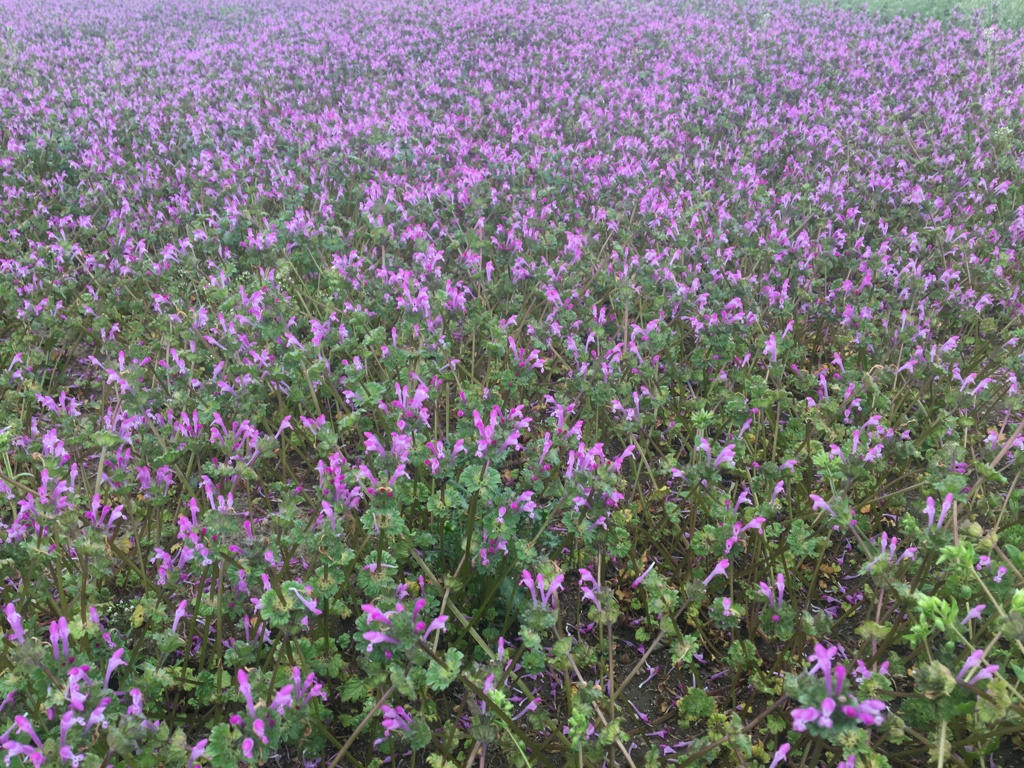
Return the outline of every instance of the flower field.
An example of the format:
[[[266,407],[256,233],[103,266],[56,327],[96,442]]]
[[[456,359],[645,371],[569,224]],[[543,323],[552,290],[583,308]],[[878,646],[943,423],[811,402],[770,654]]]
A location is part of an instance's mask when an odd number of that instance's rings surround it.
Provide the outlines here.
[[[963,13],[938,21],[779,1],[261,0],[251,3],[0,0],[0,754],[6,766],[172,768],[741,766],[780,767],[1024,766],[1024,273],[1024,33]]]

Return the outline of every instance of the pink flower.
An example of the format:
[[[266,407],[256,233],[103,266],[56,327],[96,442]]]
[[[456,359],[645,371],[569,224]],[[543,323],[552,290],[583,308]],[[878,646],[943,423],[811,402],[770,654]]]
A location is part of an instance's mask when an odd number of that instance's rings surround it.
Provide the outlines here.
[[[191,751],[188,766],[193,768],[197,765],[196,761],[205,754],[205,749],[209,742],[209,739],[201,739]]]
[[[363,633],[362,637],[369,643],[365,652],[371,653],[375,645],[380,644],[398,644],[398,640],[379,631],[372,630]]]
[[[396,731],[407,733],[411,732],[413,720],[402,707],[392,707],[386,704],[381,707],[383,717],[382,724],[385,730],[385,737]]]
[[[264,745],[268,744],[269,740],[265,734],[265,726],[264,721],[260,718],[258,718],[253,721],[252,727],[254,732]]]
[[[187,600],[181,600],[175,612],[172,624],[172,632],[177,632],[177,630],[180,620],[186,616],[187,610]]]
[[[980,619],[984,610],[987,607],[986,604],[979,604],[970,609],[965,617],[961,622],[961,626],[965,625],[970,621],[976,619]]]
[[[246,702],[248,712],[251,717],[255,717],[256,711],[252,696],[251,688],[247,674],[244,670],[240,669],[237,674],[237,678],[239,686],[239,690]]]
[[[646,578],[654,568],[657,563],[652,559],[651,563],[643,573],[631,583],[631,589],[636,589],[644,582]]]
[[[799,732],[805,732],[807,729],[807,725],[816,721],[820,715],[819,711],[815,708],[811,707],[794,709],[791,714],[793,721],[793,730]]]
[[[1,746],[8,751],[4,761],[9,761],[10,757],[15,757],[23,754],[35,768],[40,768],[46,761],[44,754],[40,751],[28,745],[12,741],[6,741]]]
[[[778,765],[786,760],[791,747],[790,743],[787,742],[782,745],[779,748],[776,752],[771,763],[768,768],[777,768]]]
[[[708,576],[704,580],[703,582],[706,587],[716,576],[724,576],[730,564],[729,559],[721,559]]]
[[[600,592],[600,587],[593,575],[587,568],[581,568],[580,573],[579,584],[583,598],[592,602],[600,609],[600,602],[597,596]]]
[[[4,608],[4,612],[7,620],[13,631],[8,637],[15,643],[21,646],[25,641],[25,637],[21,619],[13,603],[7,603]]]
[[[735,444],[729,444],[723,448],[714,462],[714,467],[717,467],[723,464],[727,464],[732,462],[735,456]]]
[[[49,633],[54,657],[58,661],[62,653],[64,657],[69,656],[69,631],[67,619],[62,615],[58,621],[51,622],[49,629]],[[58,640],[60,644],[60,652],[58,649]]]
[[[297,588],[292,587],[291,591],[295,594],[298,599],[309,611],[315,615],[320,615],[323,613],[317,607],[317,601],[314,597],[307,598],[302,595]],[[307,592],[311,592],[311,588],[307,586],[306,588]]]
[[[36,745],[38,747],[42,749],[43,745],[31,724],[25,716],[18,715],[14,717],[14,724],[16,729],[19,733],[28,735]]]
[[[293,429],[290,424],[291,420],[291,415],[286,415],[281,422],[278,430],[274,436],[274,440],[279,439],[283,432],[287,429]]]
[[[108,662],[104,682],[104,688],[109,688],[110,679],[114,670],[120,666],[126,666],[127,662],[123,661],[123,657],[125,652],[124,648],[119,648],[114,653]]]
[[[283,714],[286,709],[290,708],[293,704],[292,692],[294,689],[294,684],[287,684],[277,692],[270,706],[271,709],[279,714]]]
[[[812,502],[812,509],[818,511],[826,511],[834,516],[836,515],[827,502],[820,496],[816,494],[810,494],[810,498]]]

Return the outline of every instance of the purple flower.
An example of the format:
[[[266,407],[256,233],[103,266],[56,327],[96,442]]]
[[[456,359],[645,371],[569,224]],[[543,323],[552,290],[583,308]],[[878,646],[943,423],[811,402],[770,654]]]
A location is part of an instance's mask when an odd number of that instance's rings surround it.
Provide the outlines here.
[[[69,679],[67,698],[69,706],[76,711],[80,712],[84,712],[84,703],[88,697],[88,692],[83,693],[78,687],[83,683],[90,684],[87,674],[89,668],[87,666],[73,667],[68,673]]]
[[[130,716],[142,717],[143,713],[143,696],[141,692],[138,688],[133,688],[128,692],[132,702],[127,709],[127,714]]]
[[[925,508],[925,512],[928,522],[928,527],[936,527],[935,514],[935,503],[933,498],[929,496],[926,500]],[[946,515],[951,508],[954,500],[953,494],[947,494],[943,502],[940,515],[937,524],[940,528],[943,526]]]
[[[703,583],[706,587],[716,576],[724,576],[730,564],[729,559],[721,559],[708,576],[704,579]]]
[[[545,581],[543,575],[539,573],[534,576],[527,570],[523,569],[522,574],[521,584],[527,587],[531,595],[533,606],[537,608],[548,608],[550,603],[556,592],[561,589],[564,578],[563,574],[556,574],[549,586],[545,586]]]
[[[17,612],[13,603],[7,603],[4,608],[6,618],[13,631],[8,637],[15,643],[21,646],[25,641],[25,636],[20,615]]]
[[[240,668],[237,675],[239,690],[245,700],[250,717],[255,717],[256,709],[253,701],[251,689],[247,673]]]
[[[729,444],[723,448],[715,460],[713,466],[716,468],[723,464],[728,464],[732,462],[735,456],[735,444]]]
[[[541,702],[541,698],[533,698],[528,704],[524,706],[522,710],[511,718],[513,721],[517,721],[528,713],[536,710]]]
[[[67,620],[64,616],[61,616],[58,621],[51,622],[49,629],[49,635],[55,660],[59,660],[62,652],[64,657],[69,657],[69,630]],[[60,652],[58,649],[58,640],[60,644]]]
[[[644,572],[631,583],[631,589],[637,589],[645,580],[650,573],[654,569],[656,562],[652,559],[651,563]]]
[[[278,691],[270,705],[270,708],[281,716],[285,710],[293,706],[293,702],[292,692],[294,689],[294,684],[287,684]]]
[[[826,511],[834,516],[836,515],[827,502],[820,496],[816,494],[810,494],[810,498],[812,501],[812,508],[816,511]]]
[[[961,626],[965,625],[972,620],[980,619],[984,610],[987,607],[986,604],[978,604],[969,610],[966,616],[961,622]]]
[[[792,730],[799,732],[806,732],[808,724],[817,722],[821,715],[818,709],[813,707],[802,708],[794,709],[791,714],[793,722]]]
[[[209,739],[202,739],[194,746],[190,753],[189,768],[197,768],[197,760],[205,754],[205,749],[209,742]]]
[[[307,598],[302,595],[297,588],[292,587],[291,590],[302,604],[312,613],[315,615],[320,615],[323,613],[317,607],[317,601],[314,597]],[[311,588],[306,586],[307,593],[311,592]]]
[[[791,747],[790,743],[786,742],[779,747],[774,756],[773,759],[768,768],[777,768],[777,766],[786,760]]]
[[[175,612],[172,624],[172,632],[176,632],[181,619],[185,617],[187,612],[187,600],[181,600]]]
[[[269,743],[269,740],[265,733],[265,722],[260,718],[256,718],[253,722],[252,727],[253,731],[260,740],[265,745]]]
[[[115,669],[120,666],[126,666],[127,662],[123,661],[123,657],[125,652],[124,648],[119,648],[112,655],[108,663],[104,680],[104,688],[109,688],[110,679]]]
[[[111,701],[111,697],[103,697],[100,701],[99,705],[90,713],[86,724],[87,732],[94,724],[104,729],[108,727],[108,723],[105,716],[105,710]]]
[[[7,750],[7,755],[4,762],[8,762],[10,758],[24,755],[35,768],[41,768],[46,761],[44,754],[30,745],[23,744],[19,742],[7,741],[0,744],[3,749]]]
[[[600,609],[600,602],[597,596],[601,591],[600,586],[590,570],[584,568],[580,568],[579,584],[583,598],[592,602]]]
[[[369,643],[365,652],[371,653],[375,645],[380,644],[398,644],[398,640],[379,631],[371,630],[363,633],[362,637]]]
[[[291,415],[286,415],[281,422],[278,430],[274,436],[274,440],[278,440],[282,434],[286,429],[293,429],[290,424],[291,420]]]
[[[868,727],[877,726],[881,725],[883,721],[882,714],[886,708],[885,703],[878,700],[870,699],[861,702],[843,706],[843,711],[846,716],[854,719],[858,719],[864,725]]]
[[[22,715],[18,715],[14,717],[14,724],[15,728],[20,734],[24,734],[29,736],[39,749],[43,749],[43,744],[36,733],[33,727],[26,717]]]
[[[393,707],[386,704],[381,707],[382,716],[383,714],[382,725],[385,730],[385,737],[396,731],[406,733],[411,732],[413,720],[401,706],[397,707]]]
[[[431,633],[435,631],[446,631],[446,624],[449,617],[445,615],[441,615],[432,620],[423,633],[421,639],[426,640]]]

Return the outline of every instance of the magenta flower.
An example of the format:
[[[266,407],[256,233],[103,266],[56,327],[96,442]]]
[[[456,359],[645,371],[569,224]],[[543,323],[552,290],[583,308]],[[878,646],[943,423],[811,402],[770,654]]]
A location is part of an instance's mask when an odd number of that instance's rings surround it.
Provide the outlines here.
[[[735,456],[735,444],[729,444],[723,448],[715,460],[713,466],[716,468],[723,464],[728,464],[732,462]]]
[[[965,625],[972,620],[980,619],[984,610],[987,607],[986,604],[978,604],[969,610],[966,616],[961,622],[961,626]]]
[[[12,629],[12,633],[8,637],[15,643],[19,645],[24,644],[25,640],[25,636],[21,618],[15,608],[14,603],[7,603],[4,608],[5,617]]]
[[[441,615],[432,620],[423,633],[421,639],[426,640],[431,633],[435,631],[446,631],[446,627],[448,616],[444,615]]]
[[[522,575],[521,584],[527,587],[531,595],[532,603],[535,608],[550,608],[550,603],[556,592],[560,590],[564,579],[564,574],[557,574],[552,580],[551,584],[546,587],[543,575],[539,573],[534,577],[528,570],[524,569]]]
[[[14,717],[14,724],[15,728],[20,734],[24,734],[29,736],[39,749],[43,749],[43,744],[36,733],[33,727],[26,717],[22,715],[18,715]]]
[[[935,516],[936,509],[934,499],[930,496],[926,499],[925,512],[928,522],[928,527],[942,527],[947,514],[952,507],[954,499],[953,494],[947,494],[943,502],[939,518],[936,525]]]
[[[597,596],[600,592],[600,587],[592,573],[587,568],[580,568],[579,584],[583,598],[592,602],[600,609],[600,602]]]
[[[209,742],[209,739],[202,739],[194,746],[190,753],[189,768],[197,768],[197,760],[205,754],[205,749]]]
[[[12,741],[5,741],[0,746],[8,752],[4,762],[11,760],[10,758],[24,755],[35,768],[41,768],[46,761],[45,755],[40,751],[28,745]]]
[[[176,632],[181,619],[185,617],[187,613],[187,600],[181,600],[177,607],[173,618],[172,627],[172,632]]]
[[[721,559],[708,576],[704,579],[703,583],[706,587],[716,576],[724,576],[729,568],[730,562],[728,559]]]
[[[133,688],[128,692],[132,702],[127,709],[127,714],[130,716],[137,716],[141,717],[143,714],[143,696],[141,692],[138,688]]]
[[[644,572],[639,575],[631,584],[631,589],[637,589],[645,580],[656,565],[656,562],[652,559],[651,563]]]
[[[292,587],[291,590],[296,596],[299,601],[314,615],[320,615],[323,613],[317,607],[317,600],[312,597],[307,598],[302,595],[297,588]],[[311,588],[306,586],[307,593],[311,592]]]
[[[362,637],[368,642],[366,652],[371,653],[375,645],[380,644],[398,644],[398,640],[379,631],[370,630],[363,633]]]
[[[294,701],[292,695],[294,688],[294,684],[287,684],[278,691],[270,705],[270,708],[281,716],[285,710],[293,706]]]
[[[852,704],[844,705],[843,711],[846,716],[852,719],[857,719],[864,725],[868,727],[877,726],[881,725],[884,721],[882,715],[887,706],[884,703],[878,700],[869,699],[862,702]]]
[[[49,629],[49,635],[55,660],[59,660],[61,656],[69,657],[69,631],[67,619],[62,615],[58,621],[51,622]],[[60,649],[58,649],[58,641],[60,644]]]
[[[115,669],[120,666],[126,666],[128,662],[123,661],[123,657],[125,652],[124,648],[119,648],[112,655],[108,663],[104,680],[104,688],[109,688],[110,679]]]
[[[105,709],[111,701],[111,697],[103,697],[98,705],[90,714],[87,720],[86,726],[87,732],[94,724],[100,728],[105,729],[109,726],[105,716]]]
[[[245,700],[248,712],[251,717],[255,717],[256,709],[253,701],[251,689],[247,673],[243,669],[239,669],[237,676],[239,690]]]
[[[381,707],[382,716],[383,714],[382,725],[385,730],[385,737],[396,731],[407,733],[411,732],[412,728],[413,719],[401,706],[397,707],[392,707],[386,704]]]
[[[829,505],[822,497],[816,494],[810,494],[810,498],[812,502],[812,509],[816,511],[826,511],[835,517],[835,513]]]
[[[278,430],[274,436],[274,440],[278,440],[284,431],[288,429],[293,429],[291,425],[291,415],[286,415],[281,422]]]
[[[88,697],[88,693],[80,690],[79,686],[84,683],[87,685],[91,683],[87,674],[90,667],[84,665],[70,669],[68,674],[69,680],[67,695],[68,705],[77,712],[84,712],[84,704]]]
[[[786,742],[779,747],[774,756],[773,759],[768,768],[775,768],[786,760],[791,747],[790,743]]]

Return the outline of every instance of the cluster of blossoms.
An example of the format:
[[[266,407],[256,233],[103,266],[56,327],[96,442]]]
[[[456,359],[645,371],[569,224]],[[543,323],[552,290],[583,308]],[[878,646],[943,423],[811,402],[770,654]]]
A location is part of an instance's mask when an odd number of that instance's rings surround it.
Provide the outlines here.
[[[314,697],[326,700],[326,694],[312,671],[303,678],[300,667],[292,667],[292,682],[286,684],[276,692],[269,705],[258,705],[254,703],[248,675],[244,669],[237,672],[238,689],[245,701],[249,726],[256,738],[264,745],[268,745],[267,728],[276,724],[272,716],[285,717],[288,710],[306,707]],[[243,738],[241,749],[243,756],[250,760],[254,758],[255,740],[247,735]],[[236,713],[229,718],[231,725],[240,728],[246,723],[242,716]]]
[[[404,643],[421,641],[425,642],[432,632],[445,631],[448,617],[443,614],[428,622],[420,616],[427,605],[427,600],[421,597],[416,600],[410,610],[401,602],[397,602],[392,610],[382,611],[373,604],[362,604],[362,610],[368,627],[374,627],[362,633],[363,639],[367,641],[366,652],[371,654],[377,645],[387,645],[400,646]],[[385,650],[385,658],[392,658],[392,650]]]
[[[809,726],[822,732],[828,732],[835,728],[842,728],[857,724],[869,727],[881,725],[883,721],[882,713],[886,710],[886,703],[875,699],[858,700],[851,692],[843,690],[847,677],[846,665],[832,663],[838,652],[838,648],[817,644],[809,659],[815,662],[806,673],[811,677],[820,672],[824,685],[825,695],[818,704],[792,710],[793,730],[800,732],[807,731]]]
[[[61,764],[68,764],[75,768],[85,759],[85,748],[116,722],[121,733],[130,735],[137,750],[141,743],[160,730],[162,722],[145,717],[143,693],[136,687],[124,692],[112,690],[112,680],[116,669],[127,665],[124,647],[116,647],[108,658],[102,680],[94,676],[91,664],[75,664],[70,649],[70,632],[67,620],[63,616],[49,624],[49,636],[54,662],[66,669],[65,681],[57,693],[65,708],[62,713],[56,705],[45,709],[46,721],[59,725],[59,744],[57,756]],[[38,768],[47,762],[44,746],[27,714],[14,716],[13,723],[0,737],[0,747],[4,752],[5,765],[10,765],[13,758],[18,757]],[[18,647],[37,642],[34,638],[27,637],[21,616],[12,603],[4,605],[4,616],[12,631],[4,638]],[[18,696],[12,691],[0,703],[0,714],[9,706],[14,706]],[[91,608],[89,620],[94,626],[99,624],[95,610]],[[14,738],[18,735],[28,737],[28,742]]]

